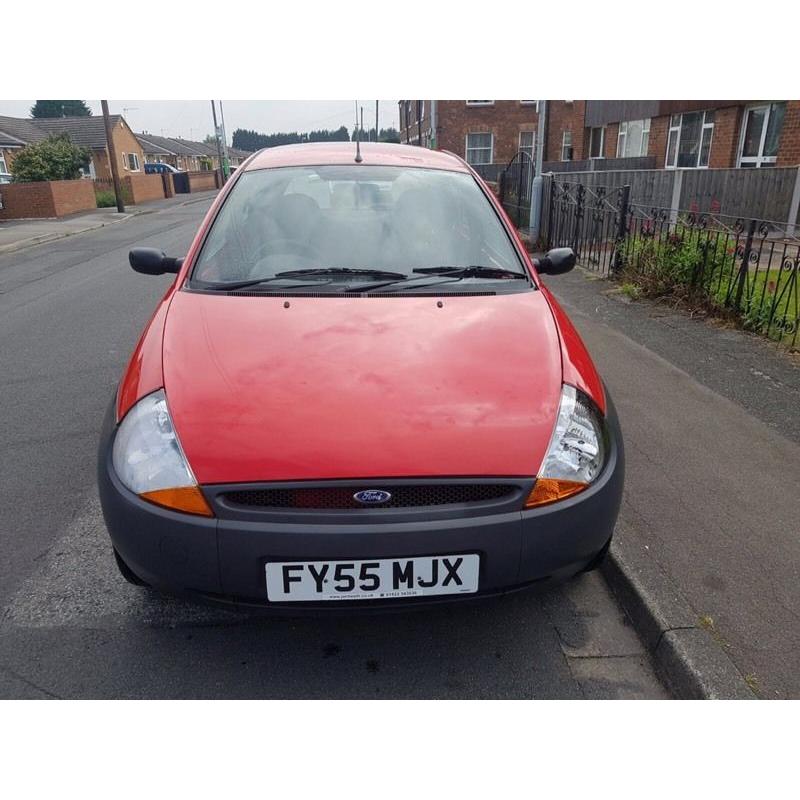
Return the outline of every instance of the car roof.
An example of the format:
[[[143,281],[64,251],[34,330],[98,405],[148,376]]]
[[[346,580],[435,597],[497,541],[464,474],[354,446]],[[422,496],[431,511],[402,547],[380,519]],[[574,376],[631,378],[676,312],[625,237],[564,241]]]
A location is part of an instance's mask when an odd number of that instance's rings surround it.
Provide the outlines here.
[[[294,166],[309,166],[351,164],[355,163],[356,147],[355,142],[325,142],[319,143],[295,144],[263,149],[256,154],[246,167],[247,171],[271,168]],[[365,142],[360,145],[363,165],[398,166],[445,170],[469,173],[469,169],[461,159],[450,153],[409,145]]]

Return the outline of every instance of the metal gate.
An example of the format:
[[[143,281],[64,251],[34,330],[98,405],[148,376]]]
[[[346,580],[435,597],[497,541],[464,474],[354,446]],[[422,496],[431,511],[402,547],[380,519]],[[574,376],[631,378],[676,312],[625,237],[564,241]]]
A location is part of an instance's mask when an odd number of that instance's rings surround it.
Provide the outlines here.
[[[630,209],[630,186],[623,186],[618,188],[600,187],[589,188],[578,182],[564,181],[549,177],[546,191],[546,218],[543,225],[549,247],[571,246],[582,266],[608,274],[620,266]]]
[[[501,202],[507,213],[518,229],[527,228],[529,224],[531,203],[531,195],[535,166],[528,152],[518,151],[500,175],[499,184],[499,193]]]

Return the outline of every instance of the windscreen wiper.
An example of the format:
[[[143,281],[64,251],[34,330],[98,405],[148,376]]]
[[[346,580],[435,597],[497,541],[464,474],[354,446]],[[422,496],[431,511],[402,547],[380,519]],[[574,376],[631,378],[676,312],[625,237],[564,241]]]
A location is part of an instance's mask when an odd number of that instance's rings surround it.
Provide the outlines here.
[[[474,277],[483,278],[510,279],[526,279],[529,277],[524,273],[495,267],[479,265],[470,265],[468,266],[442,266],[415,268],[412,272],[424,274],[438,275],[461,278]]]
[[[407,277],[404,273],[368,268],[328,267],[326,268],[318,268],[294,270],[277,273],[275,277],[292,277],[320,275],[366,275],[378,277],[397,279],[402,279]]]
[[[202,282],[198,284],[197,288],[224,291],[240,289],[276,281],[282,281],[290,279],[293,276],[281,274],[272,277],[232,282]],[[289,288],[303,288],[307,285],[318,285],[316,281],[312,284],[305,284],[293,285],[289,287],[280,287],[284,289]],[[326,284],[331,281],[325,281]],[[319,277],[324,279],[324,276]]]

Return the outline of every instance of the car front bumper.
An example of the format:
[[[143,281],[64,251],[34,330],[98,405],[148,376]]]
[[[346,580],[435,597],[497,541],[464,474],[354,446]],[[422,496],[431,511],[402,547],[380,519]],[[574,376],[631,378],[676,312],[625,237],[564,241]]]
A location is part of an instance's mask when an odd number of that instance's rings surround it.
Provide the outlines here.
[[[98,478],[102,511],[115,549],[134,573],[155,589],[217,604],[249,610],[287,611],[294,614],[314,609],[385,608],[467,599],[509,592],[532,584],[568,578],[589,566],[610,542],[620,505],[624,478],[624,457],[619,423],[609,397],[609,459],[599,479],[584,492],[560,502],[528,510],[508,510],[476,516],[449,516],[437,510],[428,515],[409,515],[407,519],[354,524],[340,521],[312,522],[271,514],[267,520],[247,516],[208,518],[170,511],[140,499],[121,484],[112,468],[111,451],[116,430],[112,408],[106,417],[100,444]],[[265,564],[274,561],[330,561],[396,558],[477,552],[481,557],[478,594],[372,601],[277,603],[267,601]],[[211,501],[218,487],[203,487]]]

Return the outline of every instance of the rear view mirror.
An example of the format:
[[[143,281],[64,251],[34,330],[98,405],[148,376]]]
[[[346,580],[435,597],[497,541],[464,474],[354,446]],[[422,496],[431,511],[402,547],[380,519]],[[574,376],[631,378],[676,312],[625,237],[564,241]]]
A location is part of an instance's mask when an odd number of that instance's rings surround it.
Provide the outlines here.
[[[150,275],[158,275],[168,273],[178,273],[183,262],[182,258],[169,257],[162,251],[155,248],[145,247],[133,248],[129,253],[129,263],[134,270],[140,273]]]
[[[572,248],[566,247],[552,249],[540,259],[535,259],[534,263],[539,273],[553,275],[566,273],[572,269],[576,263],[576,256]]]

